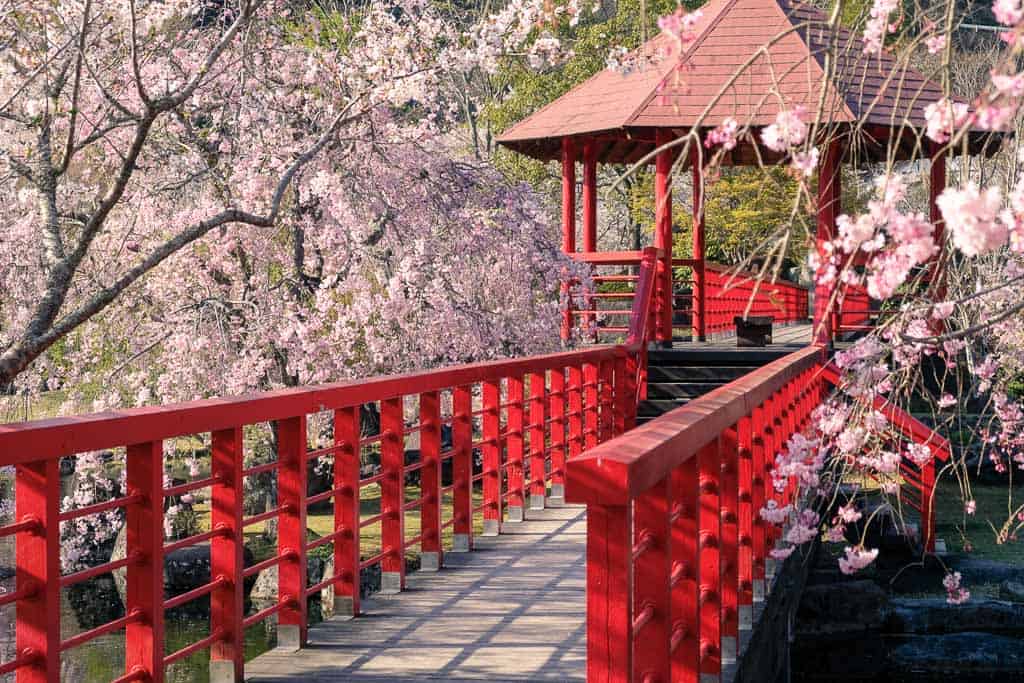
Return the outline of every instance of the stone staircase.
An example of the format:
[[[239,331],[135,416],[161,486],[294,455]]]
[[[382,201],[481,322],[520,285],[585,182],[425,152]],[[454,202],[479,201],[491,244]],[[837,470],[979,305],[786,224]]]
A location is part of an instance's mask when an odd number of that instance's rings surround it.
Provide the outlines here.
[[[641,424],[683,405],[760,367],[789,353],[791,349],[698,348],[651,349],[648,360],[648,397],[638,405],[637,423]]]

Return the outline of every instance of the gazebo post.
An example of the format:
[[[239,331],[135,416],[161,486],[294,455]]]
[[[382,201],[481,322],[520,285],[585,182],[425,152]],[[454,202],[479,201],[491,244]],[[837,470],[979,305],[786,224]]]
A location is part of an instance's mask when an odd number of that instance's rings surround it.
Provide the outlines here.
[[[583,211],[583,229],[582,233],[583,247],[583,252],[590,253],[597,251],[597,165],[595,140],[588,138],[583,142],[583,191],[582,195]],[[587,308],[589,312],[586,316],[587,327],[593,325],[595,321],[595,300],[591,298],[587,303]]]
[[[662,250],[662,255],[658,263],[657,276],[657,296],[655,334],[655,340],[662,346],[670,347],[672,342],[673,295],[672,258],[673,245],[672,222],[671,169],[673,162],[673,151],[665,150],[656,155],[655,166],[655,247]],[[658,130],[656,134],[656,145],[660,146],[668,143],[671,139],[668,131]]]
[[[706,294],[705,241],[705,226],[703,160],[699,144],[694,144],[691,148],[691,161],[693,180],[692,256],[694,263],[692,268],[693,276],[692,293],[693,291],[692,308],[693,333],[697,341],[706,341]]]
[[[944,234],[944,223],[942,215],[937,205],[937,198],[946,187],[946,154],[941,145],[930,141],[929,146],[930,157],[929,210],[929,218],[934,227],[934,240],[939,249],[938,253],[934,256],[930,266],[929,283],[933,289],[936,300],[944,299],[946,294],[945,279],[945,270],[943,262]]]
[[[566,136],[562,138],[561,160],[562,164],[562,225],[563,235],[562,246],[564,254],[571,255],[576,251],[575,243],[576,231],[575,184],[575,172],[576,154],[574,140],[570,137]],[[562,289],[566,302],[563,317],[561,335],[562,341],[570,340],[573,318],[570,283],[567,279],[563,284]]]
[[[840,211],[841,193],[841,172],[840,168],[841,150],[839,141],[831,141],[819,168],[816,248],[819,254],[825,255],[825,244],[833,239],[836,232],[836,219]],[[831,303],[836,284],[816,284],[813,323],[813,339],[815,343],[830,348],[836,330],[832,329]]]

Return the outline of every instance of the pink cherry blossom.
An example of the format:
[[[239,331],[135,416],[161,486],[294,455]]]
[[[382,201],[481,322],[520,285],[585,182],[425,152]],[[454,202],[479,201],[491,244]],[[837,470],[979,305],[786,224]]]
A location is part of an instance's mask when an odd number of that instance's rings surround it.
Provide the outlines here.
[[[862,546],[850,547],[845,547],[845,557],[838,560],[839,567],[842,573],[847,575],[855,573],[871,564],[877,558],[879,551],[877,548],[868,550]]]
[[[974,182],[970,182],[962,189],[947,187],[938,198],[936,202],[951,233],[953,244],[966,256],[976,256],[987,253],[1006,244],[1008,236],[1007,227],[998,219],[1002,201],[1002,195],[998,185],[980,190]]]
[[[943,143],[949,140],[952,133],[966,122],[970,111],[966,104],[952,101],[944,98],[929,104],[925,107],[926,135],[934,142]]]
[[[804,106],[799,105],[791,109],[784,109],[778,112],[774,123],[764,128],[761,134],[762,141],[769,149],[779,152],[784,152],[802,143],[807,135],[807,126],[806,121],[807,111]]]
[[[726,117],[721,124],[708,133],[704,143],[705,147],[710,148],[716,145],[721,145],[722,149],[726,151],[734,149],[737,143],[736,136],[740,127],[738,123],[733,117]]]

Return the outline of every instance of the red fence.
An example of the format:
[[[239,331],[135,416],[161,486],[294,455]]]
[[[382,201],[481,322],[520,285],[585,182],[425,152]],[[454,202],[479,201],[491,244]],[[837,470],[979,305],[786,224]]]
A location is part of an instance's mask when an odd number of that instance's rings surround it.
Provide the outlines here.
[[[800,322],[809,319],[809,296],[806,288],[788,281],[761,281],[756,274],[743,271],[735,272],[728,266],[706,262],[705,332],[709,335],[735,331],[735,316],[772,316],[776,324]],[[594,335],[624,336],[627,332],[626,322],[631,312],[627,303],[634,298],[633,284],[638,278],[626,269],[638,267],[642,258],[650,252],[649,258],[656,258],[659,252],[650,247],[642,251],[592,252],[571,254],[576,259],[592,265],[594,284],[604,290],[586,295],[576,294],[575,298],[585,300],[573,307],[571,298],[563,333],[567,337],[571,325],[578,317],[586,324],[595,326]],[[673,287],[690,287],[692,294],[673,295],[674,308],[673,314],[697,323],[694,319],[694,297],[700,293],[694,289],[692,276],[674,278]],[[696,262],[691,259],[673,259],[673,268],[692,268]],[[664,297],[654,296],[652,314],[659,320]],[[694,330],[693,339],[700,336]]]
[[[0,606],[16,604],[16,658],[0,664],[0,675],[17,671],[19,683],[60,681],[61,652],[123,629],[126,647],[125,674],[117,681],[162,681],[168,664],[209,648],[212,668],[224,680],[242,681],[244,630],[276,614],[279,640],[300,645],[306,642],[308,598],[331,586],[343,610],[359,614],[360,573],[379,563],[383,591],[404,588],[407,554],[418,552],[423,568],[439,568],[445,551],[471,550],[475,526],[493,535],[505,521],[521,519],[524,506],[544,506],[545,496],[562,494],[566,460],[633,427],[643,365],[654,264],[651,257],[641,263],[627,345],[477,364],[347,383],[0,426],[0,466],[15,466],[15,523],[0,528],[0,537],[16,536],[16,590],[0,596]],[[127,557],[61,576],[60,522],[117,510],[125,512]],[[108,449],[124,450],[126,492],[105,502],[61,511],[59,459]],[[65,639],[61,632],[60,590],[122,567],[127,571],[126,616]],[[166,554],[207,541],[211,547],[211,582],[180,595],[165,596],[163,571]],[[164,486],[163,442],[180,436],[197,436],[210,444],[210,471],[183,485]],[[164,655],[164,612],[208,595],[210,602],[210,634],[173,653]],[[164,540],[165,498],[207,491],[212,512],[208,530],[171,543]],[[276,565],[279,573],[277,603],[252,614],[243,614],[243,580]],[[243,486],[247,477],[275,473],[279,495],[275,509],[249,516],[243,514]],[[277,552],[250,566],[243,565],[243,530],[272,519],[278,520]],[[247,426],[271,424],[277,441],[276,461],[244,467]],[[307,540],[307,508],[333,502],[333,531],[315,540]],[[330,544],[335,574],[308,586],[307,554]],[[308,463],[325,459],[334,467],[330,490],[309,493]],[[310,415],[326,416],[332,425],[330,446],[310,449],[307,428]],[[377,433],[365,434],[360,411],[371,404],[380,412]],[[370,490],[379,494],[379,510],[368,516],[360,510]],[[369,527],[380,529],[380,547],[367,548],[363,533]],[[419,511],[419,532],[411,534],[406,522],[411,511]],[[406,453],[412,439],[418,439],[419,459],[409,463]],[[444,468],[450,468],[450,484],[442,482]],[[419,486],[406,485],[415,472]],[[451,444],[442,442],[447,428]]]
[[[698,674],[720,675],[723,643],[738,637],[740,608],[752,606],[755,582],[764,582],[766,557],[779,532],[760,521],[757,514],[772,489],[768,473],[774,456],[793,433],[804,427],[813,408],[824,398],[824,384],[820,376],[820,349],[813,347],[793,353],[630,432],[627,436],[591,449],[567,464],[566,500],[587,504],[587,599],[588,681],[696,680]]]
[[[734,318],[740,316],[771,316],[776,324],[781,324],[805,321],[809,318],[808,289],[791,282],[780,280],[773,283],[767,280],[759,281],[757,275],[745,272],[735,273],[727,266],[707,262],[705,266],[707,294],[706,306],[707,330],[708,334],[719,334],[736,330]]]
[[[568,338],[577,319],[581,320],[585,327],[593,327],[593,339],[599,340],[601,336],[624,339],[630,332],[630,327],[637,296],[641,289],[641,273],[644,267],[655,268],[659,250],[649,247],[639,251],[597,252],[587,252],[570,254],[576,260],[591,264],[592,270],[592,280],[596,289],[612,290],[583,293],[578,288],[578,283],[572,283],[563,329],[563,338]],[[644,295],[648,298],[642,310],[649,310],[652,304],[652,293],[656,286],[652,282]]]

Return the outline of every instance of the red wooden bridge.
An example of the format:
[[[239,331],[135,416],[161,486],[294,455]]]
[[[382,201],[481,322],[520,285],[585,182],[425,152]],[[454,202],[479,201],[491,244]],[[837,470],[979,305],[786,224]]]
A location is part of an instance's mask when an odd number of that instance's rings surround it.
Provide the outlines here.
[[[0,529],[0,537],[16,537],[16,585],[0,602],[16,609],[16,652],[0,669],[23,683],[60,681],[62,655],[105,635],[124,632],[125,662],[119,681],[162,681],[170,664],[208,650],[211,678],[216,682],[318,680],[346,681],[461,680],[716,681],[726,678],[757,623],[757,609],[772,585],[769,552],[781,534],[756,514],[771,494],[769,468],[792,434],[801,431],[836,379],[827,359],[834,338],[869,328],[878,313],[861,289],[818,286],[812,312],[807,291],[797,284],[724,269],[704,259],[702,146],[682,160],[672,141],[703,134],[727,113],[758,129],[771,121],[780,106],[816,105],[820,95],[805,86],[821,75],[821,46],[830,43],[819,10],[775,0],[711,0],[692,49],[650,70],[596,76],[505,134],[502,143],[543,160],[562,159],[565,251],[592,265],[597,289],[569,299],[564,333],[581,318],[610,344],[558,353],[268,393],[0,426],[0,466],[15,466],[15,522]],[[884,55],[865,58],[872,73],[900,71],[912,103],[875,80],[838,70],[826,92],[831,140],[819,170],[818,246],[834,236],[844,149],[856,145],[862,158],[932,158],[932,204],[945,179],[945,151],[912,144],[923,106],[941,96],[941,88]],[[730,333],[736,316],[769,313],[796,343],[661,416],[636,427],[638,409],[648,390],[648,344],[665,348],[681,335],[700,342]],[[633,163],[654,154],[656,249],[602,253],[597,246],[597,163]],[[119,509],[126,515],[127,551],[124,558],[72,573],[61,573],[60,523]],[[98,450],[125,453],[126,494],[70,511],[61,507],[60,459]],[[68,636],[60,619],[61,590],[117,569],[126,572],[125,616]],[[209,475],[180,485],[164,485],[163,442],[180,436],[209,440]],[[184,593],[166,596],[162,571],[167,554],[198,544],[210,545],[211,581]],[[209,530],[172,542],[163,540],[166,499],[203,490],[211,500]],[[694,243],[689,259],[673,252],[671,172],[688,164],[694,176]],[[210,602],[209,629],[181,650],[165,652],[165,613],[201,598]],[[932,540],[934,468],[903,463],[906,500],[920,511],[926,543]],[[242,511],[245,480],[270,473],[277,478],[277,507],[251,516]],[[244,531],[276,519],[278,541],[270,557],[245,565]],[[271,424],[277,459],[247,468],[245,431],[252,426]],[[245,581],[274,566],[278,573],[276,602],[246,612]],[[279,649],[245,662],[244,630],[275,619]],[[944,458],[947,444],[893,407],[879,404],[894,425]],[[749,135],[721,163],[781,162]],[[725,54],[738,63],[764,43],[771,47],[749,64],[759,77],[726,83]],[[307,510],[326,503],[333,511],[332,529],[316,539],[307,536]],[[693,90],[674,91],[670,74],[684,60],[703,70]],[[331,443],[311,448],[306,423],[311,416],[329,416]],[[576,158],[582,151],[583,252],[576,253]],[[329,489],[311,493],[308,464],[317,459],[334,468]],[[332,602],[336,618],[309,628],[309,597]],[[330,555],[329,572],[311,583],[307,564],[311,553]],[[763,62],[786,68],[769,99]],[[360,413],[368,404],[380,413],[380,428],[366,434]],[[380,592],[362,601],[362,578],[379,574]],[[767,38],[799,21],[801,28],[772,43]],[[372,491],[381,502],[369,515],[362,507]],[[410,463],[405,454],[414,442],[421,456]],[[729,96],[703,106],[719,90]]]

